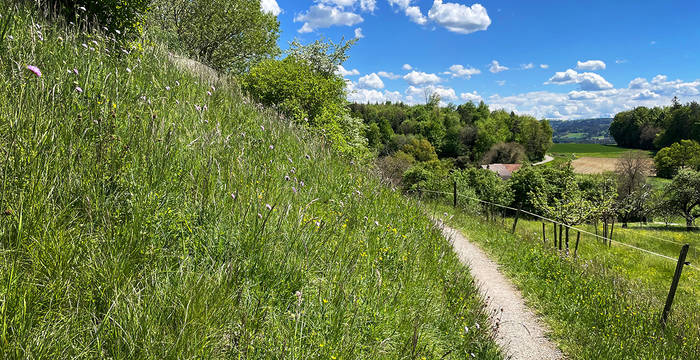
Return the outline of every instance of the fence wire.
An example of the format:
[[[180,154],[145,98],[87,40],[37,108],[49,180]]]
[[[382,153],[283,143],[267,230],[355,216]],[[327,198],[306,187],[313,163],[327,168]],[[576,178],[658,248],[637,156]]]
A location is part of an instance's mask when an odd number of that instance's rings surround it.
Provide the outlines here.
[[[461,194],[457,194],[458,197],[477,201],[481,203],[493,205],[502,208],[520,212],[567,228],[573,230],[596,237],[608,242],[633,249],[677,263],[678,259],[661,254],[626,243],[621,242],[602,236],[592,233],[588,231],[571,226],[550,218],[524,210],[511,207],[467,196]],[[444,195],[454,196],[454,193],[421,189],[419,191],[427,193],[443,194]],[[700,268],[696,267],[689,263],[686,263],[686,266],[700,272]],[[670,241],[670,242],[681,245],[681,244]]]

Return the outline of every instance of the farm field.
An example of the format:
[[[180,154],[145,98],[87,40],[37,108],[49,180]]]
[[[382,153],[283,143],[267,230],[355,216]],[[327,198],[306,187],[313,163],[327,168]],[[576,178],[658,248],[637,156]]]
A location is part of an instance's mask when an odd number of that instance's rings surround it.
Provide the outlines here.
[[[612,145],[590,144],[564,143],[553,144],[553,146],[550,151],[556,159],[560,159],[555,163],[562,163],[571,160],[575,172],[581,174],[601,174],[607,172],[614,171],[618,158],[626,153],[635,150],[622,148]],[[653,165],[651,157],[648,164]]]
[[[581,237],[577,259],[555,250],[551,234],[552,224],[547,225],[546,243],[542,241],[542,222],[520,219],[516,235],[509,233],[513,220],[509,218],[488,222],[474,212],[441,204],[430,203],[426,206],[437,216],[447,217],[447,222],[463,231],[468,238],[477,243],[499,263],[507,274],[518,286],[532,306],[542,313],[546,322],[553,328],[553,336],[572,359],[626,359],[697,358],[700,354],[700,271],[686,267],[682,275],[669,322],[664,330],[659,324],[659,318],[676,264],[671,260],[615,244],[610,247],[586,234]],[[677,258],[680,245],[647,237],[654,236],[681,243],[686,242],[692,244],[688,260],[692,263],[698,260],[697,246],[700,242],[700,234],[688,232],[623,230],[616,227],[615,240]],[[570,232],[570,245],[572,254],[576,236]]]

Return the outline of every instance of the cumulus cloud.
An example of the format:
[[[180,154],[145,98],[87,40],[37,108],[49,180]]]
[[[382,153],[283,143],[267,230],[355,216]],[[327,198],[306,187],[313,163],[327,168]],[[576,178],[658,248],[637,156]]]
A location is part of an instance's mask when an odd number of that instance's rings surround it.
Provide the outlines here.
[[[568,93],[568,95],[569,99],[574,100],[588,100],[597,98],[597,97],[596,93],[587,91],[572,91]]]
[[[549,65],[547,64],[541,64],[538,66],[542,69],[548,69],[549,67]]]
[[[429,86],[421,87],[409,86],[405,92],[407,96],[406,97],[407,102],[415,104],[416,103],[424,103],[433,93],[439,96],[441,100],[440,105],[443,106],[447,105],[447,102],[457,100],[458,98],[454,89],[440,86],[428,85]]]
[[[654,99],[660,97],[660,95],[655,93],[654,92],[647,89],[645,89],[631,99],[638,100],[645,100]]]
[[[509,70],[509,68],[505,66],[500,65],[498,61],[494,60],[493,60],[489,68],[489,71],[493,73],[498,73],[504,71]]]
[[[428,18],[433,22],[453,32],[463,34],[467,34],[481,30],[486,30],[491,23],[490,19],[485,8],[480,4],[475,4],[471,6],[455,3],[445,3],[441,0],[434,0],[433,6],[428,12]]]
[[[544,84],[557,84],[561,85],[568,84],[580,84],[581,90],[590,91],[609,89],[613,88],[613,85],[606,80],[601,76],[597,74],[588,72],[583,73],[579,73],[572,69],[568,69],[563,72],[557,72]]]
[[[363,11],[367,11],[374,12],[374,11],[376,8],[376,0],[361,0],[360,2],[360,6]]]
[[[476,75],[481,73],[480,70],[470,66],[465,68],[463,65],[455,64],[450,67],[448,72],[446,72],[447,75],[451,75],[452,77],[471,78],[472,75]]]
[[[359,38],[364,38],[364,36],[362,32],[362,28],[357,28],[354,30],[355,38],[361,39]]]
[[[403,79],[407,81],[409,84],[413,85],[434,84],[440,82],[441,78],[435,74],[413,71],[404,76]]]
[[[645,78],[638,77],[629,82],[631,83],[627,86],[631,89],[641,89],[646,87],[650,85],[649,84]]]
[[[420,25],[424,25],[428,22],[428,18],[423,15],[419,7],[415,6],[410,6],[405,9],[405,13],[408,18],[413,22],[414,22]]]
[[[382,103],[388,101],[395,102],[399,102],[403,101],[403,97],[399,91],[389,91],[387,90],[381,91],[373,89],[369,89],[357,88],[357,84],[353,82],[348,82],[346,90],[348,101],[356,103]]]
[[[359,75],[359,71],[356,69],[349,70],[345,69],[342,65],[338,65],[338,67],[335,73],[343,77]]]
[[[473,93],[462,93],[461,92],[460,97],[463,101],[467,102],[472,101],[470,102],[478,103],[483,100],[482,96],[480,95],[475,91],[471,92]]]
[[[272,15],[277,16],[282,12],[281,8],[279,6],[276,1],[277,0],[261,0],[261,9],[265,12],[271,13]]]
[[[534,68],[534,64],[533,63],[530,63],[526,64],[521,64],[520,68],[523,70],[533,69]]]
[[[409,64],[404,64],[402,67],[403,70],[409,71],[413,69],[413,67]]]
[[[381,78],[382,77],[394,80],[399,78],[402,76],[392,73],[393,72],[380,71],[376,73],[378,74]]]
[[[594,71],[606,69],[606,63],[600,60],[587,60],[589,61],[580,62],[582,61],[577,61],[577,69],[582,70]]]
[[[384,84],[380,77],[375,73],[373,73],[359,78],[359,86],[363,88],[370,88],[379,89],[384,88]]]
[[[340,7],[329,6],[322,3],[312,6],[304,13],[299,14],[294,18],[294,22],[302,22],[304,23],[298,31],[300,33],[306,33],[311,32],[319,28],[324,28],[337,25],[352,26],[362,22],[363,18],[359,15],[349,11],[345,11]]]

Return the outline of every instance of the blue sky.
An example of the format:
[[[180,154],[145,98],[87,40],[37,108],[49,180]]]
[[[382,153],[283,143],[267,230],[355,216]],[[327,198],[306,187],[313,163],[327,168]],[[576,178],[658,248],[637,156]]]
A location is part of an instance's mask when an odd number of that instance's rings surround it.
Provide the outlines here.
[[[639,106],[668,105],[675,95],[683,102],[700,100],[700,1],[506,1],[422,0],[262,0],[263,9],[277,14],[281,25],[280,47],[285,48],[295,37],[305,44],[322,37],[336,41],[361,37],[349,53],[350,58],[339,71],[348,79],[349,100],[360,102],[402,101],[408,103],[423,103],[426,93],[438,93],[446,104],[484,100],[493,109],[501,108],[542,118],[569,119],[612,116],[617,112]]]

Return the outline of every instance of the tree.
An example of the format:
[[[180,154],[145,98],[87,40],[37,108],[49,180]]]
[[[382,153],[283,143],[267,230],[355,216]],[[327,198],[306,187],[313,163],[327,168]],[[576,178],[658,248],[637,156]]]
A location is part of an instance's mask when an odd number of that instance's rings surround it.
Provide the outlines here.
[[[170,46],[181,50],[220,71],[238,74],[243,73],[262,60],[272,58],[280,53],[277,43],[279,35],[279,23],[275,15],[261,11],[260,0],[156,0],[153,6],[155,22],[165,34],[171,34],[174,39]]]
[[[673,179],[671,183],[666,190],[666,198],[670,205],[677,213],[685,218],[687,229],[691,230],[696,216],[695,211],[696,207],[700,205],[700,172],[688,169],[681,169]]]
[[[337,45],[330,40],[323,39],[314,41],[313,43],[306,45],[302,44],[296,39],[289,43],[289,48],[286,52],[287,55],[307,64],[316,72],[328,77],[333,76],[340,65],[344,63],[348,58],[347,52],[358,39],[354,39],[347,41],[342,40]]]
[[[542,173],[541,167],[537,167],[526,165],[519,170],[513,173],[508,182],[514,197],[513,204],[511,205],[522,206],[522,210],[533,211],[537,210],[534,205],[532,199],[531,194],[541,192],[546,186],[546,180]]]
[[[510,142],[512,143],[500,143],[493,146],[491,148],[484,156],[482,160],[482,164],[500,163],[511,164],[519,164],[524,162],[528,159],[523,146],[517,143]]]
[[[50,12],[57,10],[68,19],[72,20],[78,17],[82,17],[87,22],[94,23],[106,28],[119,38],[132,35],[139,34],[142,29],[142,23],[152,0],[42,0],[36,2]]]
[[[618,194],[623,197],[629,195],[641,187],[646,181],[647,176],[650,174],[650,166],[648,157],[644,152],[638,151],[625,152],[617,161],[615,171],[617,176],[618,190]]]
[[[670,178],[674,176],[679,170],[685,167],[700,171],[700,144],[692,140],[682,140],[660,150],[654,158],[654,163],[659,177]]]

